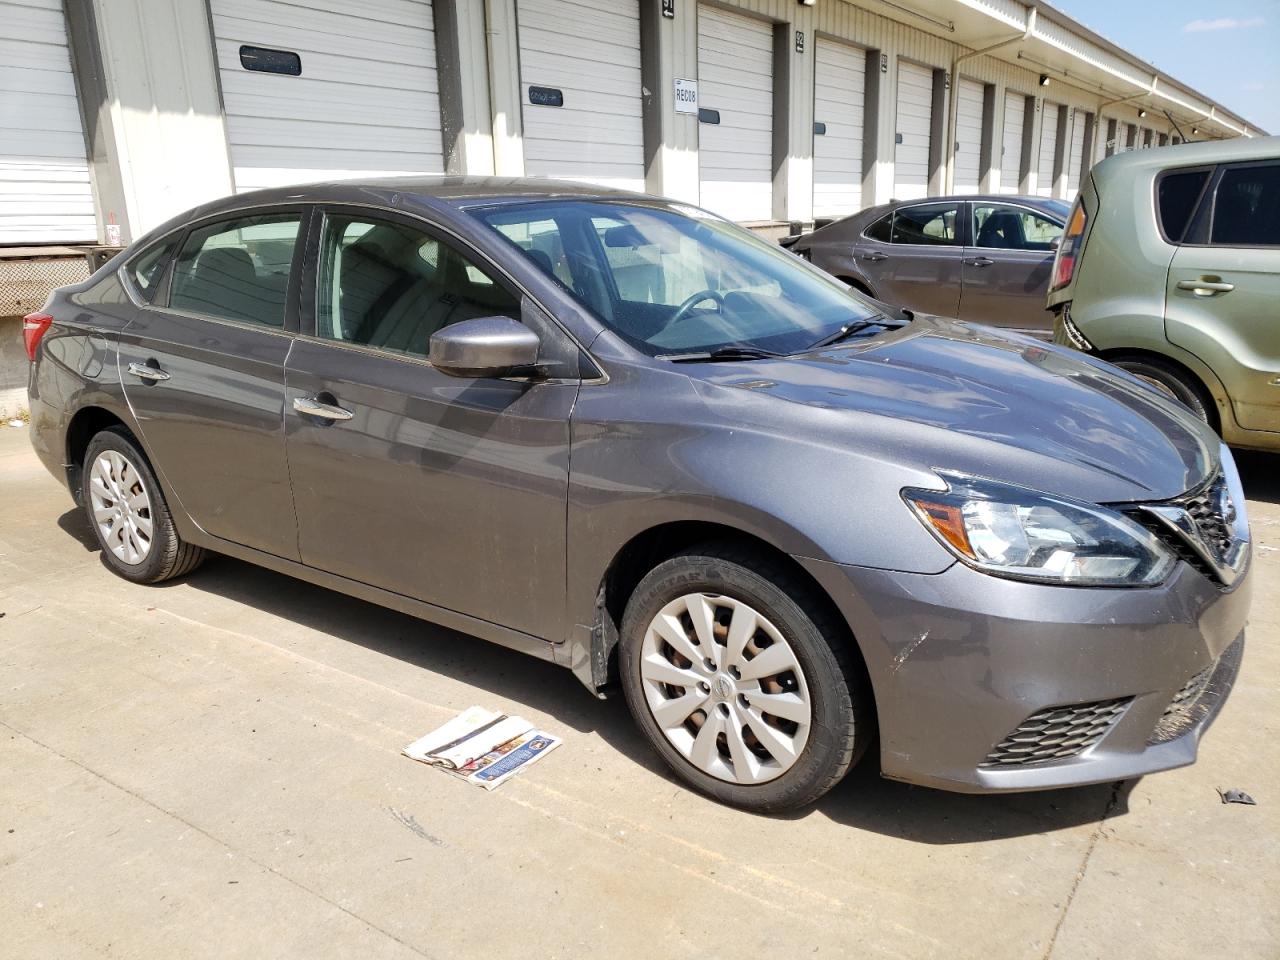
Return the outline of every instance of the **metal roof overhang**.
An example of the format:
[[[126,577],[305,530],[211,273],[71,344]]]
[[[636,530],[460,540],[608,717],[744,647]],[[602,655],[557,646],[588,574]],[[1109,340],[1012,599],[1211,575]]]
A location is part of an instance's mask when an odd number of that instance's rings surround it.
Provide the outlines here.
[[[1143,108],[1159,119],[1167,113],[1189,138],[1192,126],[1198,129],[1197,139],[1264,136],[1266,132],[1067,16],[1047,3],[1016,0],[857,0],[859,6],[976,51],[999,45],[984,54],[1050,77],[1050,85],[1067,85],[1097,97],[1100,107],[1128,104],[1136,111]]]

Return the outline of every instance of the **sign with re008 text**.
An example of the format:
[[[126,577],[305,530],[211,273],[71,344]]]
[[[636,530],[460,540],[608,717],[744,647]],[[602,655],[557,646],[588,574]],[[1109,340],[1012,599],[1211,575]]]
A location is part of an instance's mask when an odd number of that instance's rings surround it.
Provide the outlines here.
[[[678,114],[689,114],[696,115],[698,111],[698,88],[696,80],[676,78],[674,82],[675,96],[675,109]]]

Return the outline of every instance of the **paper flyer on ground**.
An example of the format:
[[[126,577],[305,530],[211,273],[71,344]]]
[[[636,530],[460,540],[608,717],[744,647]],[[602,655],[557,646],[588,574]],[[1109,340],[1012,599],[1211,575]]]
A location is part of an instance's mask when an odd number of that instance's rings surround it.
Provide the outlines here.
[[[406,747],[403,752],[408,757],[440,768],[487,789],[493,789],[561,744],[560,738],[536,729],[525,719],[473,706],[445,724]]]

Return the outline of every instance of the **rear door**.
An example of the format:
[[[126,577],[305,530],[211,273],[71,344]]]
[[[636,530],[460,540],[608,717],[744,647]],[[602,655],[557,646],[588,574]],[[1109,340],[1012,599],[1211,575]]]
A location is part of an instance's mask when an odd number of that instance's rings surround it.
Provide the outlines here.
[[[547,639],[562,630],[565,583],[569,416],[578,388],[577,379],[453,378],[427,361],[431,333],[449,324],[482,316],[504,315],[537,325],[536,308],[524,307],[515,288],[484,259],[419,221],[350,207],[328,209],[313,230],[318,253],[304,288],[303,313],[315,335],[300,338],[288,360],[285,423],[302,562],[316,568]],[[312,402],[327,405],[347,419],[327,419],[296,408]],[[538,329],[548,349],[548,330]]]
[[[1052,316],[1044,307],[1056,247],[1064,226],[1057,220],[1019,204],[987,201],[973,201],[968,204],[971,212],[970,240],[964,250],[963,287],[959,317],[968,321],[1029,331],[1048,332],[1052,326]]]
[[[1191,230],[1190,239],[1176,250],[1169,271],[1166,306],[1166,331],[1171,342],[1192,352],[1212,368],[1227,388],[1238,424],[1246,430],[1280,431],[1280,161],[1225,166],[1219,170]]]
[[[961,293],[963,248],[961,232],[960,201],[945,201],[906,205],[897,208],[889,222],[878,221],[860,237],[854,249],[855,257],[877,298],[918,311],[948,317],[957,317]],[[883,241],[886,226],[888,230],[888,242]]]
[[[283,438],[284,364],[296,327],[296,290],[304,209],[271,209],[203,223],[187,231],[157,306],[143,307],[120,335],[119,362],[125,392],[152,462],[184,510],[209,534],[286,558],[297,558],[296,533]]]

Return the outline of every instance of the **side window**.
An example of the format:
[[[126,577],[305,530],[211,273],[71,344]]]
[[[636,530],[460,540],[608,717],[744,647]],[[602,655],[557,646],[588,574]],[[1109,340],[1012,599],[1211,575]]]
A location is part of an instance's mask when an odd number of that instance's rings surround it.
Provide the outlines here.
[[[149,303],[154,300],[168,263],[177,243],[177,238],[172,236],[151,246],[133,258],[126,267],[126,271],[136,291],[143,300]]]
[[[865,237],[872,240],[885,243],[890,242],[893,214],[888,214],[877,221],[871,226],[864,231]]]
[[[897,244],[930,245],[957,245],[958,204],[925,204],[915,206],[898,208],[894,217],[891,238],[891,242]]]
[[[1157,208],[1161,228],[1169,241],[1176,244],[1182,240],[1202,189],[1210,174],[1208,169],[1194,171],[1167,173],[1159,178],[1157,186]]]
[[[1211,241],[1212,245],[1253,245],[1280,246],[1280,163],[1274,165],[1228,168],[1223,174],[1216,191],[1212,226]]]
[[[1054,221],[1024,208],[1001,204],[987,204],[975,203],[973,209],[974,246],[991,249],[1007,249],[1045,252],[1053,249],[1063,232],[1063,227]]]
[[[520,301],[487,272],[449,245],[416,228],[397,223],[329,214],[325,217],[317,276],[316,331],[320,337],[426,358],[432,333],[450,324],[483,316],[503,315],[520,320]]]
[[[170,308],[220,318],[280,328],[284,325],[285,303],[291,265],[300,222],[298,213],[253,216],[224,221],[194,230],[189,234],[177,258],[169,301]]]

